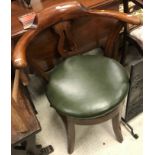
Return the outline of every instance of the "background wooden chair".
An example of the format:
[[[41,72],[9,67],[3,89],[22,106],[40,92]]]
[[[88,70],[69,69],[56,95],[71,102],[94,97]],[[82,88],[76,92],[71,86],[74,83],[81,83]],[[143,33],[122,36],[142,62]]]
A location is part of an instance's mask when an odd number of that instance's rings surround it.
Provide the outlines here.
[[[29,66],[33,65],[35,70],[39,70],[41,76],[47,81],[48,81],[46,94],[52,107],[54,107],[64,122],[66,127],[68,140],[68,152],[72,153],[74,149],[75,137],[75,124],[95,124],[112,119],[112,123],[115,135],[119,142],[123,141],[120,125],[120,117],[122,105],[128,91],[128,77],[124,69],[115,59],[119,60],[119,54],[117,50],[117,42],[120,30],[122,29],[124,22],[128,22],[131,24],[140,24],[141,22],[139,18],[135,16],[128,16],[127,14],[114,11],[102,10],[90,10],[85,8],[77,2],[67,2],[54,6],[48,8],[37,14],[37,18],[34,23],[38,27],[35,29],[31,29],[22,36],[15,47],[12,58],[14,66],[20,70]],[[55,30],[59,38],[57,44],[59,58],[55,58],[55,67],[51,72],[49,77],[34,65],[35,61],[32,62],[30,58],[26,56],[27,48],[32,40],[41,32],[50,27],[50,28]],[[103,26],[103,32],[99,31],[93,27],[85,30],[82,34],[75,35],[72,30],[74,28],[74,22],[79,22],[81,26],[84,26],[84,22],[80,23],[80,18],[85,18],[85,22],[89,22],[89,18],[94,18],[96,22],[101,22],[105,20],[109,20],[109,23],[114,22],[115,24],[106,35],[104,31],[108,25]],[[77,42],[76,38],[81,36],[85,33],[90,35],[90,40],[85,42],[82,47],[79,47],[79,42]],[[105,35],[105,38],[100,40],[91,36],[91,30],[96,30],[98,35]],[[93,49],[97,54],[85,53]]]

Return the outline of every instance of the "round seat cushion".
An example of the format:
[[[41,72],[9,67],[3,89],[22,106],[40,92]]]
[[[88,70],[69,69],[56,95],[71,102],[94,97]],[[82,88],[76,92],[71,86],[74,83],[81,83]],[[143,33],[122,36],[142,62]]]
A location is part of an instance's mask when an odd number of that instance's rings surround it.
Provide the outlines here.
[[[79,118],[83,118],[98,117],[103,115],[118,105],[125,97],[128,91],[129,80],[126,72],[124,68],[116,61],[112,59],[106,57],[94,55],[82,55],[80,56],[74,56],[67,59],[63,62],[55,67],[52,72],[50,76],[49,84],[48,84],[46,93],[49,100],[53,107],[58,111],[66,115],[67,115]]]

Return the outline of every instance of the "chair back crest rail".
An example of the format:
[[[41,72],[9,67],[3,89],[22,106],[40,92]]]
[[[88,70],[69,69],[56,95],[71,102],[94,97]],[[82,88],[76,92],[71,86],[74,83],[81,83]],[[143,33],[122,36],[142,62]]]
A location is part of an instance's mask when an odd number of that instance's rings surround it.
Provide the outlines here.
[[[95,16],[96,17],[102,17],[115,19],[121,23],[116,26],[109,35],[106,41],[105,52],[106,56],[116,57],[114,56],[116,55],[110,52],[113,51],[114,46],[113,45],[116,40],[121,29],[123,25],[122,23],[127,23],[125,22],[132,24],[140,25],[142,22],[140,18],[136,16],[133,16],[115,11],[105,10],[95,10],[87,9],[79,3],[75,1],[72,2],[67,2],[61,3],[58,5],[53,5],[45,9],[39,13],[38,13],[34,23],[37,27],[38,28],[32,29],[31,29],[24,34],[19,40],[16,45],[13,52],[12,57],[13,64],[15,68],[22,69],[28,66],[27,57],[26,51],[28,46],[35,37],[41,32],[47,28],[53,26],[55,31],[59,36],[58,44],[57,46],[59,54],[63,57],[67,57],[72,55],[79,54],[78,46],[75,40],[71,30],[72,24],[71,25],[72,20],[77,19],[81,17]],[[65,47],[66,42],[69,46],[69,49],[65,48]]]

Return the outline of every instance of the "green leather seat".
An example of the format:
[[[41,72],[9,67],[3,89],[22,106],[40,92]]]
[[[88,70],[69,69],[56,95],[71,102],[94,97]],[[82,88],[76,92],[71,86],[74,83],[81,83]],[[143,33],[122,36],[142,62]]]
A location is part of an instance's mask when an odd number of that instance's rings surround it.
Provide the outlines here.
[[[129,81],[128,76],[126,72],[122,66],[116,61],[112,59],[106,57],[95,55],[81,55],[79,56],[74,56],[67,59],[63,62],[56,66],[53,70],[50,76],[50,80],[48,85],[46,93],[49,100],[53,107],[60,112],[67,115],[79,118],[93,118],[105,115],[108,112],[116,106],[123,100],[126,95],[128,91],[128,85]]]

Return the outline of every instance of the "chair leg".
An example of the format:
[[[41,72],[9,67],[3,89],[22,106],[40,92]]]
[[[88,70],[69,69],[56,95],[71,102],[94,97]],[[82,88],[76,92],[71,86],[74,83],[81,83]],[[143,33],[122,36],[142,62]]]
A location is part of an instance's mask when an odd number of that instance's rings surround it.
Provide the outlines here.
[[[69,154],[73,153],[74,149],[75,141],[75,125],[73,120],[67,117],[66,121],[67,119],[66,124],[67,135],[68,143],[68,152]]]
[[[122,143],[123,139],[123,138],[120,125],[120,119],[119,115],[120,117],[119,112],[117,115],[112,118],[112,124],[115,135],[117,140],[121,143]]]

